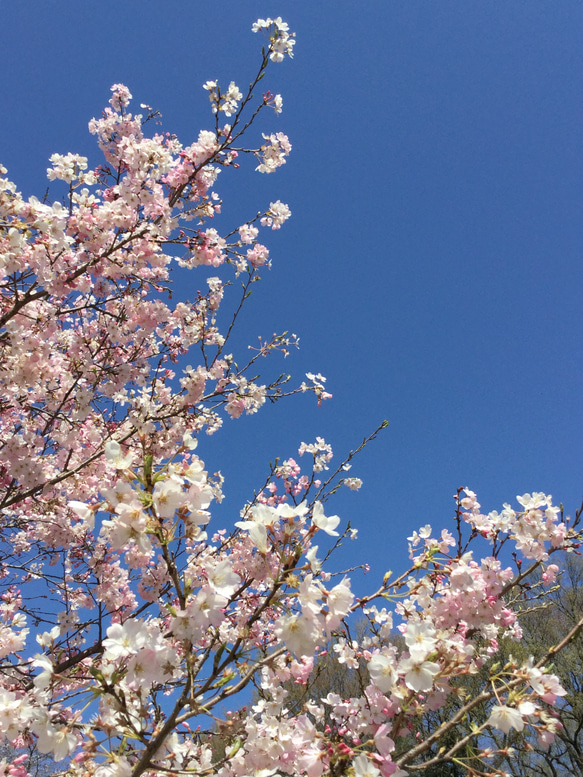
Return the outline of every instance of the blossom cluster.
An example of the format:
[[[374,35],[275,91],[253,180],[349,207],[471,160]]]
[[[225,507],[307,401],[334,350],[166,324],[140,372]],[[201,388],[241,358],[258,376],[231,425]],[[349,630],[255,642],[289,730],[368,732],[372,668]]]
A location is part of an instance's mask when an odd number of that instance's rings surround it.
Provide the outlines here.
[[[76,154],[52,155],[48,179],[69,184],[69,206],[23,198],[0,168],[0,386],[0,480],[2,509],[13,509],[12,516],[38,517],[58,499],[62,513],[66,498],[91,494],[90,480],[102,478],[104,443],[113,438],[126,440],[131,449],[141,449],[138,435],[152,435],[159,454],[173,451],[186,433],[214,432],[223,424],[224,412],[233,419],[295,390],[282,391],[286,377],[258,383],[242,375],[250,364],[237,364],[218,325],[228,279],[207,278],[208,291],[191,301],[170,302],[174,263],[184,269],[233,267],[237,276],[245,273],[244,300],[259,268],[269,264],[269,249],[258,240],[260,227],[279,229],[291,212],[279,199],[226,237],[206,223],[220,214],[220,198],[213,189],[221,168],[238,166],[235,145],[242,131],[233,126],[200,131],[197,141],[185,146],[169,133],[145,135],[143,116],[130,113],[132,96],[126,85],[114,84],[109,107],[88,125],[105,156],[105,164],[92,172],[86,158]],[[284,162],[291,146],[284,133],[266,135],[267,143],[243,153],[262,158],[262,168],[271,172]],[[218,97],[217,109],[227,113],[245,109],[250,101],[232,83],[224,94],[209,82],[204,86]],[[194,346],[202,352],[201,365],[187,368],[182,379],[175,365]],[[276,336],[262,345],[262,354],[279,350],[287,353],[294,339]],[[272,54],[289,33],[279,19],[269,50]],[[256,120],[264,104],[260,102],[246,129]],[[259,80],[269,61],[267,56],[258,74]],[[35,496],[33,507],[25,499]]]
[[[209,99],[211,103],[212,113],[224,112],[227,118],[237,112],[239,105],[239,101],[242,99],[243,95],[234,82],[231,81],[227,90],[225,93],[221,93],[217,81],[207,81],[202,87],[209,92]]]
[[[281,17],[273,19],[268,17],[267,19],[260,19],[255,22],[252,27],[253,32],[264,31],[267,35],[271,43],[269,55],[270,59],[275,62],[282,62],[286,53],[289,57],[293,57],[293,47],[295,44],[294,33],[289,33],[289,25],[283,21]]]
[[[423,755],[422,744],[413,752],[405,739],[409,728],[424,710],[438,709],[456,691],[455,680],[475,673],[495,655],[500,637],[521,637],[517,619],[504,597],[514,585],[528,591],[520,576],[495,555],[476,561],[467,546],[461,554],[446,529],[434,543],[430,526],[423,526],[410,540],[426,549],[413,557],[411,568],[392,582],[389,575],[372,595],[356,600],[348,576],[331,585],[314,541],[318,536],[340,542],[343,523],[316,497],[322,493],[315,461],[307,474],[291,458],[275,466],[263,496],[244,507],[231,535],[221,530],[209,535],[213,501],[221,498],[221,482],[207,473],[193,437],[186,434],[177,461],[157,464],[148,453],[138,457],[115,440],[106,444],[104,482],[99,486],[100,502],[69,501],[71,518],[69,537],[60,537],[61,560],[52,556],[47,564],[67,568],[63,583],[37,569],[37,575],[63,603],[54,628],[36,637],[42,652],[23,662],[28,636],[24,595],[7,591],[3,608],[4,679],[0,723],[3,735],[13,743],[31,741],[57,759],[74,756],[77,764],[111,774],[135,772],[146,757],[145,771],[214,768],[220,777],[242,777],[251,770],[276,769],[280,773],[319,777],[331,770],[339,757],[350,758],[356,774],[404,776],[412,754]],[[483,698],[491,701],[490,714],[481,731],[492,726],[503,732],[534,726],[546,742],[552,740],[554,724],[546,709],[565,693],[557,678],[533,661],[492,669]],[[345,699],[332,692],[297,715],[286,707],[286,682],[309,684],[318,655],[331,640],[338,666],[366,667],[368,679],[360,697]],[[243,739],[227,759],[216,763],[206,735],[194,735],[186,723],[207,714],[215,721],[219,709],[256,676],[260,678],[259,702],[239,713]],[[357,611],[367,616],[371,627],[361,640],[348,639],[348,616]],[[563,521],[565,545],[579,541],[579,535]],[[105,760],[93,752],[96,741],[111,754]],[[13,539],[23,548],[30,539],[22,530]],[[280,479],[286,483],[285,493],[274,499]],[[310,448],[331,450],[321,438]],[[393,603],[390,610],[378,608],[377,600]],[[544,513],[540,515],[539,534],[546,532]],[[39,584],[22,579],[22,591]],[[320,726],[327,713],[333,728]],[[397,622],[402,644],[394,639]],[[123,743],[110,732],[123,732]],[[97,715],[88,700],[98,703]],[[58,551],[54,541],[45,546]]]

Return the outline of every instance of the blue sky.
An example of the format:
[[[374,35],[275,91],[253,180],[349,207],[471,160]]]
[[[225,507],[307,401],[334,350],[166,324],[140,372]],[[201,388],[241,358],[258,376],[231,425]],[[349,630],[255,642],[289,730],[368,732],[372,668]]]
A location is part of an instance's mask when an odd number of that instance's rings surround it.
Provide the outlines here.
[[[583,431],[581,317],[582,284],[583,122],[583,6],[574,0],[482,2],[394,0],[199,3],[143,0],[29,3],[0,1],[3,36],[3,109],[0,124],[0,159],[25,195],[44,195],[49,155],[73,151],[88,155],[93,166],[102,160],[86,124],[107,103],[111,83],[127,83],[136,100],[161,109],[164,128],[187,142],[213,123],[203,84],[208,78],[245,85],[254,74],[261,42],[249,29],[256,17],[282,15],[298,33],[295,58],[271,69],[264,86],[284,95],[284,111],[259,129],[286,131],[294,147],[287,165],[275,175],[225,175],[216,186],[225,203],[222,223],[226,231],[277,198],[289,203],[294,217],[269,239],[273,261],[244,316],[241,344],[286,328],[301,336],[301,350],[279,366],[301,379],[307,370],[324,373],[335,399],[318,409],[307,396],[266,408],[256,417],[226,423],[222,433],[201,442],[201,457],[226,476],[227,498],[217,513],[217,525],[234,521],[243,502],[263,480],[268,460],[295,455],[300,442],[324,435],[340,457],[387,417],[391,427],[363,454],[352,470],[366,482],[360,494],[345,493],[329,508],[360,529],[360,541],[345,550],[343,563],[370,563],[376,574],[403,566],[407,535],[420,525],[449,526],[456,487],[469,485],[488,511],[527,491],[544,490],[573,513],[583,496]]]

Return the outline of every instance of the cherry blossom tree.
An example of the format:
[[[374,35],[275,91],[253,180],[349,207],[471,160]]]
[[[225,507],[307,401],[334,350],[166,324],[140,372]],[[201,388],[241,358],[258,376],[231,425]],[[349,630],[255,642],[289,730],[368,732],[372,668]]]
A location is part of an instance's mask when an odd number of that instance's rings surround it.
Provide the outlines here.
[[[293,55],[294,36],[280,18],[256,21],[252,30],[265,38],[259,68],[248,89],[205,82],[215,126],[184,146],[173,134],[145,131],[156,112],[132,113],[129,88],[114,84],[109,107],[89,124],[105,159],[94,171],[79,154],[53,155],[47,177],[67,185],[66,202],[22,198],[2,167],[0,185],[0,511],[1,519],[0,732],[15,751],[29,747],[51,755],[69,774],[125,777],[173,773],[233,777],[248,775],[404,775],[454,760],[473,774],[477,757],[488,774],[492,749],[480,749],[484,731],[530,731],[549,743],[560,725],[553,709],[565,692],[546,664],[581,631],[581,622],[537,660],[495,662],[500,635],[521,638],[515,600],[543,594],[558,572],[551,553],[579,546],[579,514],[570,522],[545,494],[523,495],[517,508],[483,514],[472,491],[458,491],[453,531],[422,527],[409,538],[409,567],[393,577],[389,572],[368,595],[355,598],[348,576],[332,579],[334,548],[353,533],[328,507],[328,500],[341,485],[357,490],[361,481],[346,474],[355,451],[334,468],[331,447],[320,438],[299,448],[307,467],[288,457],[273,463],[263,484],[226,529],[212,525],[212,505],[221,499],[222,475],[210,475],[196,452],[199,436],[217,433],[224,418],[256,413],[266,403],[309,391],[321,402],[329,397],[323,376],[311,374],[294,386],[287,375],[259,378],[259,361],[297,345],[294,335],[273,335],[242,361],[231,350],[231,336],[260,269],[270,262],[262,235],[283,225],[291,211],[279,199],[226,235],[208,225],[222,205],[214,186],[220,172],[251,160],[259,173],[269,174],[285,163],[292,144],[282,132],[262,133],[256,143],[248,141],[266,111],[282,112],[282,96],[256,92],[269,67]],[[333,693],[296,711],[287,709],[285,682],[308,683],[318,654],[330,639],[338,667],[366,664],[368,681],[349,700]],[[419,716],[460,694],[458,679],[478,672],[488,661],[491,667],[480,689],[424,740],[411,745],[410,734]],[[206,266],[205,289],[188,302],[172,300],[173,279]],[[243,289],[226,327],[219,325],[227,286],[237,278]],[[2,772],[18,777],[28,775],[27,755],[5,759]],[[468,732],[460,724],[476,705],[486,706],[488,718]],[[351,614],[367,617],[371,628],[361,640],[350,637]],[[211,734],[221,728],[238,732],[227,748],[216,753]],[[478,755],[467,763],[462,755],[471,740]],[[260,689],[257,702],[248,706],[250,686]],[[537,572],[544,588],[529,585]]]

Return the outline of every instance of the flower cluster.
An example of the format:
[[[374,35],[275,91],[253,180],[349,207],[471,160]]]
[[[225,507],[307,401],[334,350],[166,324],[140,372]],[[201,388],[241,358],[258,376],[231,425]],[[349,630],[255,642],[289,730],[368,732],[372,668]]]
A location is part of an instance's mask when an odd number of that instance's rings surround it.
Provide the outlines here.
[[[268,135],[263,134],[263,137],[266,142],[259,148],[258,156],[260,163],[256,168],[257,171],[264,173],[272,173],[279,167],[286,163],[286,158],[289,154],[291,150],[291,144],[288,138],[285,134],[279,132]]]
[[[91,185],[96,183],[96,177],[93,171],[86,172],[88,165],[88,158],[75,154],[70,153],[66,155],[54,154],[49,158],[53,166],[47,169],[47,173],[49,180],[54,180],[59,179],[65,181],[70,184],[77,181],[77,185],[84,184]]]
[[[282,225],[291,215],[291,211],[287,205],[278,200],[274,203],[270,203],[270,207],[265,216],[261,218],[261,224],[264,226],[268,226],[274,229],[279,229]]]
[[[213,113],[224,112],[228,118],[237,112],[239,106],[239,102],[242,98],[243,94],[232,80],[226,92],[222,93],[216,81],[208,81],[204,84],[203,88],[209,92],[209,99],[211,103],[211,108]]]
[[[282,62],[286,54],[291,58],[293,55],[293,47],[295,44],[294,33],[290,33],[288,24],[282,21],[281,16],[274,19],[269,18],[257,20],[252,27],[252,32],[265,31],[270,41],[270,59],[275,62]]]

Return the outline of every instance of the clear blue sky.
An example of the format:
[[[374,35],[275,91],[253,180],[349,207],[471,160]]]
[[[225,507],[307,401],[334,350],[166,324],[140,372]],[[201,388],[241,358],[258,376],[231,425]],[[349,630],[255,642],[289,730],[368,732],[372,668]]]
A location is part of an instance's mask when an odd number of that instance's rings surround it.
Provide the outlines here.
[[[244,317],[245,343],[286,328],[300,335],[302,350],[281,365],[300,379],[307,370],[325,373],[335,398],[320,409],[307,397],[265,408],[257,417],[226,423],[223,431],[200,446],[210,468],[224,470],[228,498],[217,514],[216,525],[235,520],[240,505],[262,481],[270,458],[294,455],[300,442],[322,434],[340,455],[387,417],[392,425],[352,469],[366,481],[360,494],[344,493],[330,508],[359,528],[361,539],[343,554],[345,563],[369,562],[377,573],[403,565],[407,534],[421,524],[448,525],[457,486],[470,486],[488,511],[526,491],[545,490],[573,513],[583,494],[582,340],[581,335],[583,224],[583,4],[574,0],[485,2],[394,0],[199,3],[143,0],[28,3],[0,0],[3,81],[0,158],[24,194],[44,195],[49,155],[74,151],[102,161],[86,123],[107,103],[111,83],[126,82],[136,99],[162,110],[164,127],[186,142],[212,123],[203,81],[248,83],[255,69],[261,40],[249,30],[256,17],[282,15],[297,32],[296,58],[272,69],[264,86],[284,95],[284,113],[263,128],[288,132],[294,147],[287,166],[273,176],[225,176],[216,187],[225,200],[225,230],[277,198],[290,204],[294,218],[269,240],[274,262]]]

